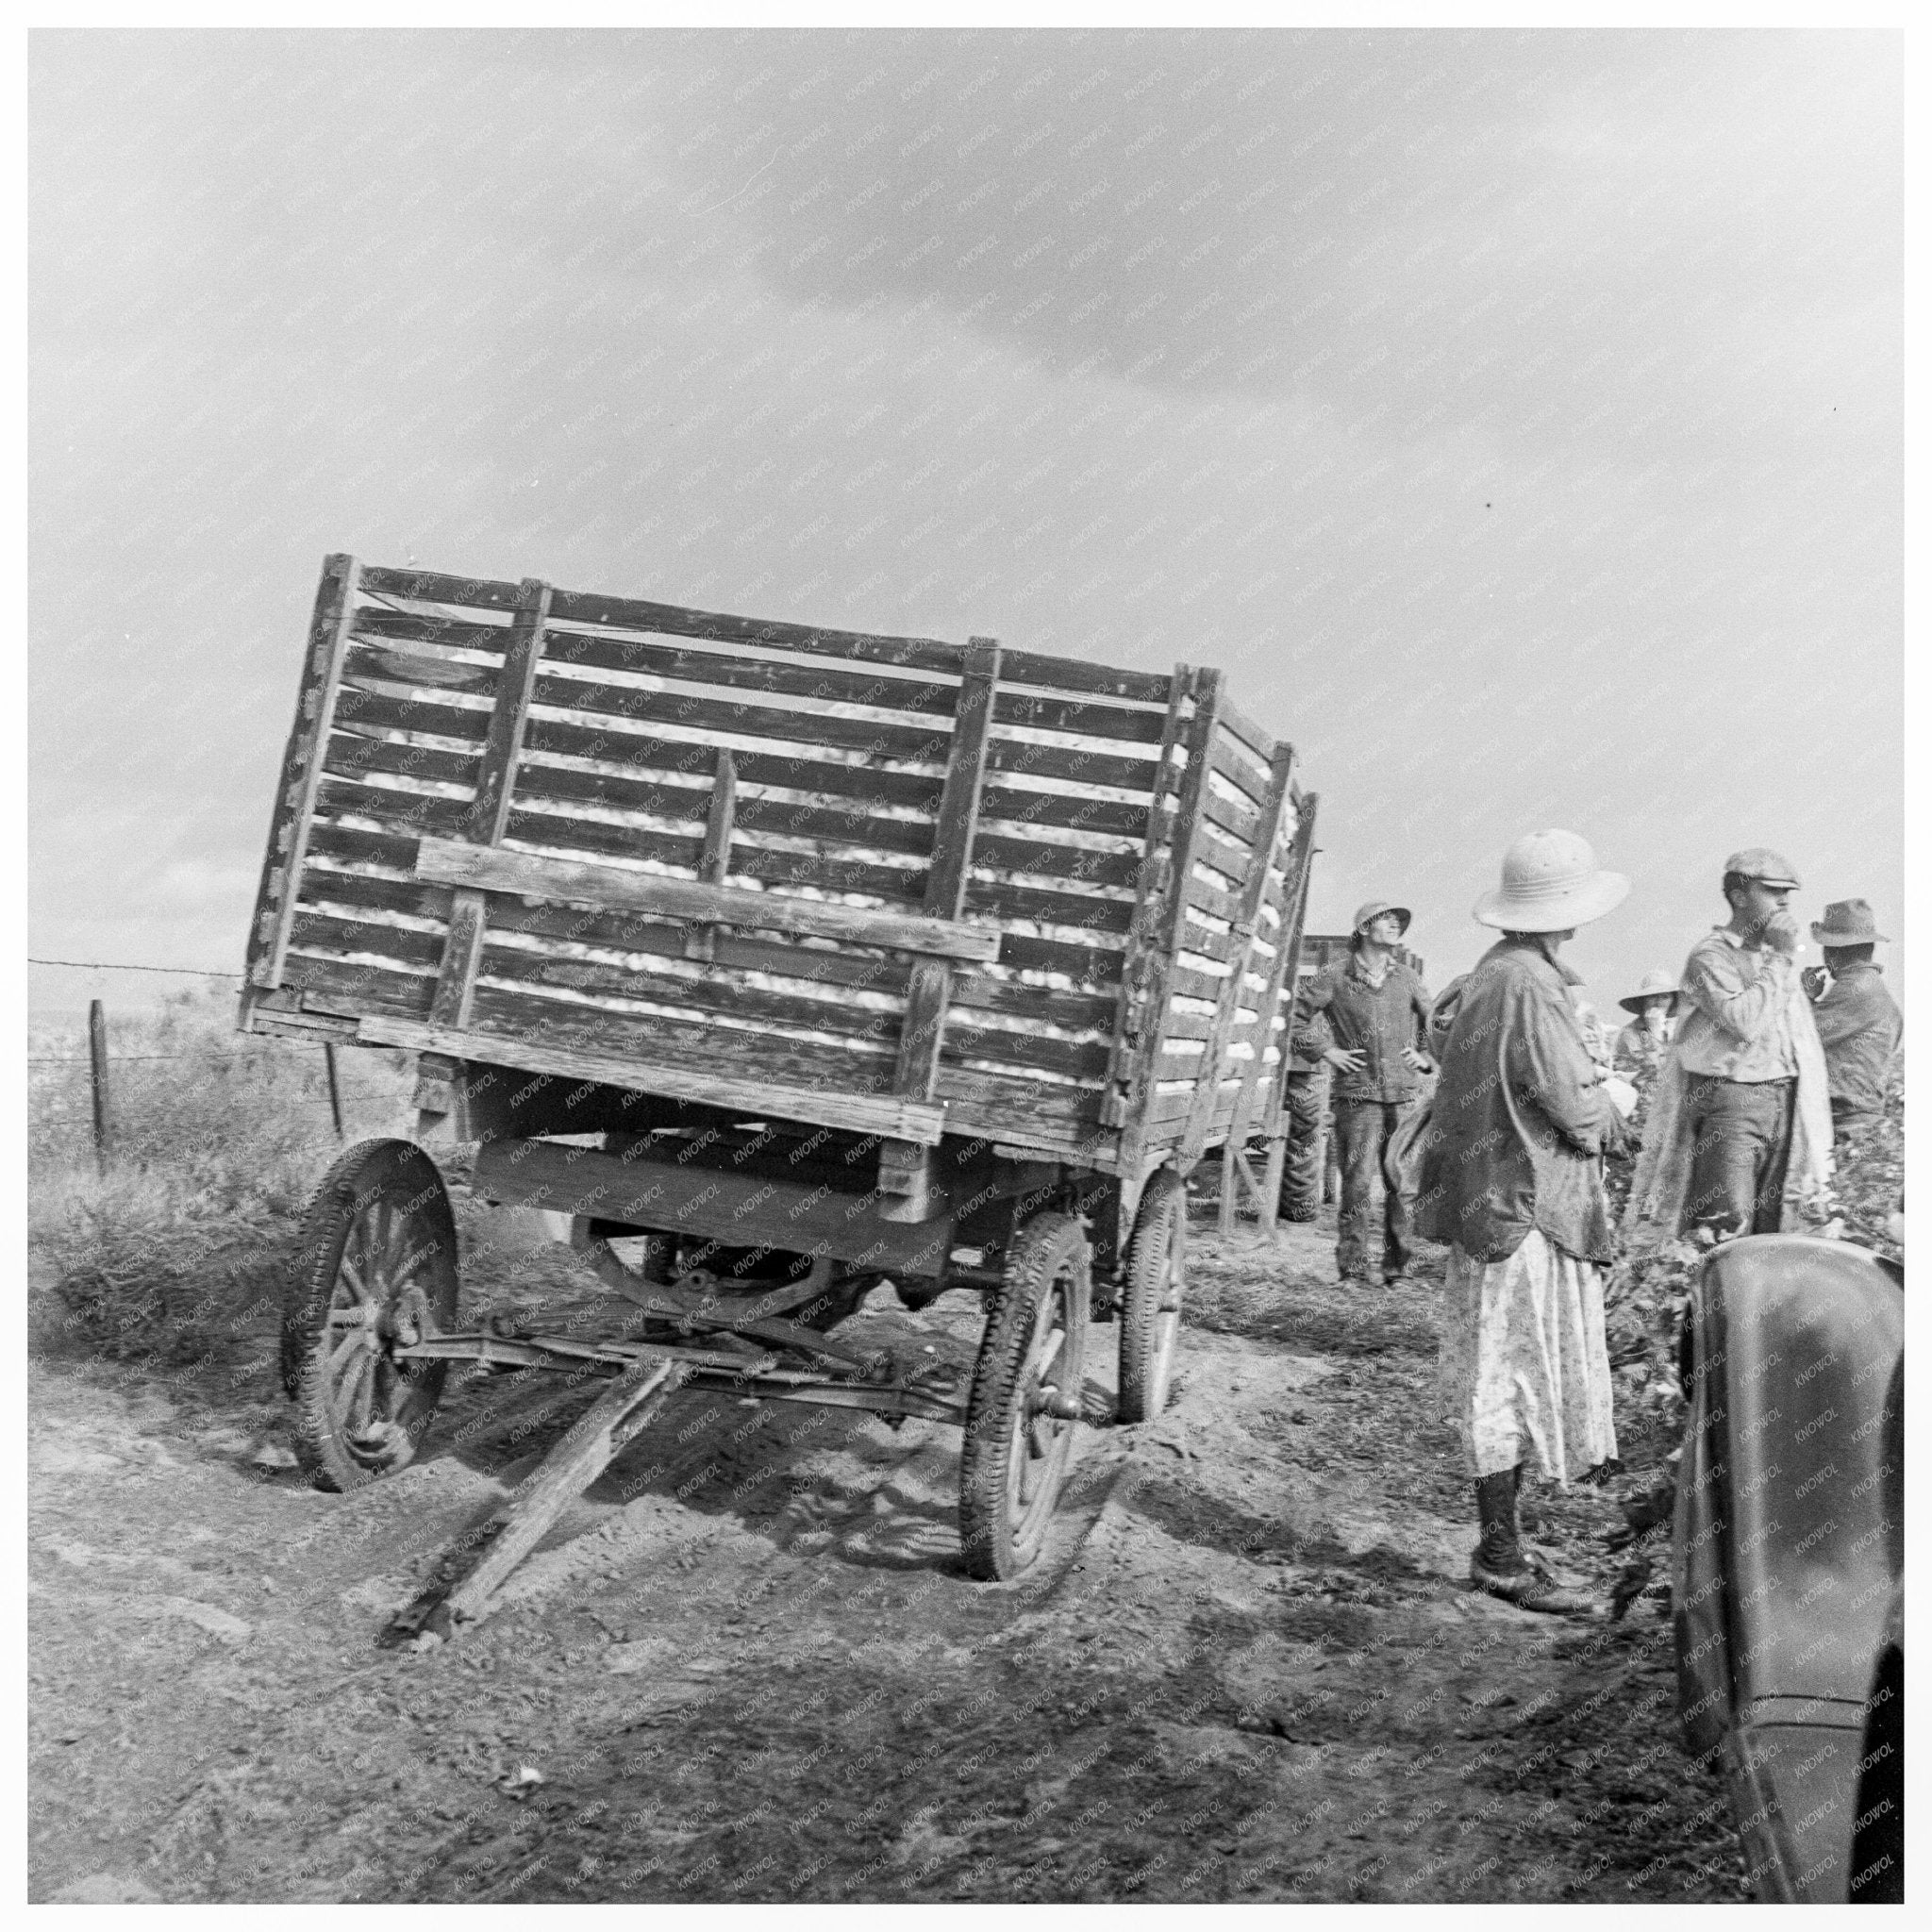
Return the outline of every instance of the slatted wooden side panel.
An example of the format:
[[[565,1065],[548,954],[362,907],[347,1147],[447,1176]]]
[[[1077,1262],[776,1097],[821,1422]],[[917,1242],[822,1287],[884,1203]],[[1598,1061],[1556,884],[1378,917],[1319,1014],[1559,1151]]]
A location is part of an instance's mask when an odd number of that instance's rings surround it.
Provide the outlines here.
[[[505,825],[506,848],[916,914],[923,906],[959,686],[960,647],[931,641],[838,634],[553,591]],[[999,961],[955,970],[936,1091],[955,1129],[1058,1144],[1091,1138],[1098,1114],[1169,679],[1019,653],[1002,654],[964,916],[1004,931]],[[426,1019],[447,939],[452,891],[412,876],[418,838],[459,836],[471,810],[520,587],[370,568],[362,573],[321,762],[279,982],[335,1010]],[[874,1094],[891,1091],[911,958],[877,948],[718,928],[698,947],[675,921],[491,896],[470,1014],[472,1025],[507,1036]],[[722,827],[712,809],[721,758],[728,758],[733,807]]]
[[[1198,841],[1186,883],[1185,916],[1154,1074],[1147,1119],[1154,1144],[1178,1146],[1192,1117],[1195,1144],[1215,1145],[1227,1138],[1253,1064],[1259,1061],[1262,1081],[1274,1078],[1286,1047],[1286,1023],[1274,989],[1275,966],[1291,934],[1290,856],[1298,824],[1293,788],[1283,798],[1276,760],[1284,769],[1292,755],[1224,703],[1214,732]],[[1251,931],[1243,930],[1257,867],[1263,870]],[[1233,981],[1231,1023],[1223,1017]],[[1200,1099],[1204,1081],[1212,1097]]]

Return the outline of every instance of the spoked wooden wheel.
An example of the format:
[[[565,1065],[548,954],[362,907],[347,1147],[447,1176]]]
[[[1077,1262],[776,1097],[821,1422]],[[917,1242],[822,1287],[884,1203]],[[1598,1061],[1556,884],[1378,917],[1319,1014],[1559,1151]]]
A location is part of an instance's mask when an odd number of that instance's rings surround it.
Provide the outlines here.
[[[419,1147],[405,1140],[375,1140],[358,1144],[335,1162],[309,1207],[298,1269],[284,1307],[281,1372],[297,1403],[296,1452],[302,1466],[318,1488],[346,1491],[407,1465],[438,1407],[449,1364],[396,1361],[394,1349],[455,1328],[458,1298],[457,1236],[448,1196],[434,1164]]]
[[[1038,1216],[1020,1232],[1009,1250],[1003,1286],[991,1296],[969,1401],[961,1464],[960,1536],[968,1573],[985,1580],[1007,1580],[1031,1566],[1042,1547],[1071,1455],[1084,1379],[1084,1345],[1091,1291],[1090,1248],[1077,1218],[1053,1213]]]
[[[1151,1178],[1142,1196],[1129,1245],[1121,1316],[1118,1421],[1138,1424],[1157,1418],[1167,1406],[1179,1337],[1186,1256],[1186,1184],[1175,1170],[1164,1167]]]

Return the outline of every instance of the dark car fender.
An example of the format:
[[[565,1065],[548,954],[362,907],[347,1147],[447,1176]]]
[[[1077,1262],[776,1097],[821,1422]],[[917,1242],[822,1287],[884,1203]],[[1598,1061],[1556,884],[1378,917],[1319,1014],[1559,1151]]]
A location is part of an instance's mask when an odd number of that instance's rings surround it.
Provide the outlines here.
[[[1897,1276],[1861,1247],[1803,1237],[1763,1236],[1728,1242],[1708,1257],[1692,1291],[1687,1333],[1690,1410],[1675,1507],[1674,1597],[1680,1716],[1690,1750],[1723,1752],[1759,1897],[1844,1898],[1867,1702],[1897,1587],[1896,1473],[1885,1419],[1887,1391],[1903,1358],[1903,1298]]]

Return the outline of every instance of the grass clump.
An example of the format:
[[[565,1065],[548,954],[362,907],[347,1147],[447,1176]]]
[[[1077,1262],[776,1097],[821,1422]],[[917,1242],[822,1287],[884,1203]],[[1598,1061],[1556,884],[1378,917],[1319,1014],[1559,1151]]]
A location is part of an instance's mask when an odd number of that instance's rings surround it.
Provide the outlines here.
[[[325,1060],[319,1045],[237,1033],[233,997],[197,991],[175,995],[151,1011],[110,1024],[109,1156],[102,1170],[92,1146],[92,1089],[84,1034],[35,1040],[29,1093],[29,1253],[37,1325],[44,1338],[48,1323],[110,1355],[155,1354],[172,1362],[204,1355],[224,1339],[274,1321],[309,1194],[340,1149],[329,1112]],[[408,1091],[393,1057],[357,1050],[341,1054],[347,1139],[391,1130]]]

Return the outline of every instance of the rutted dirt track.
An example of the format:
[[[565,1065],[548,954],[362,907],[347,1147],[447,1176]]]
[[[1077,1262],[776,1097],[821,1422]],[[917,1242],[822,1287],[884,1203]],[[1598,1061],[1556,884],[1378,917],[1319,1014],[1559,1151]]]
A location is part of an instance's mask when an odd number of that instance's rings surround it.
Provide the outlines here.
[[[1289,1228],[1276,1251],[1194,1237],[1181,1393],[1158,1424],[1109,1427],[1114,1330],[1093,1330],[1081,1450],[1047,1558],[1023,1585],[987,1588],[957,1571],[954,1432],[843,1412],[680,1399],[558,1524],[482,1627],[425,1655],[378,1650],[374,1638],[454,1536],[482,1516],[591,1397],[546,1378],[485,1378],[451,1391],[422,1459],[397,1477],[341,1498],[250,1460],[262,1432],[285,1428],[265,1328],[174,1379],[44,1351],[31,1370],[31,1896],[170,1900],[859,1899],[1736,1899],[1740,1869],[1720,1785],[1676,1747],[1668,1620],[1645,1601],[1621,1624],[1543,1620],[1474,1594],[1463,1580],[1472,1531],[1448,1433],[1430,1419],[1435,1286],[1362,1303],[1332,1284],[1332,1235]],[[978,1304],[955,1294],[915,1318],[879,1292],[850,1330],[970,1363]],[[1572,1570],[1605,1582],[1618,1566],[1597,1539],[1615,1510],[1593,1491],[1546,1492],[1538,1537]]]

